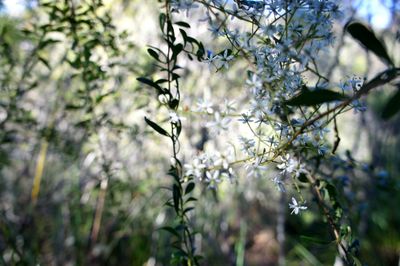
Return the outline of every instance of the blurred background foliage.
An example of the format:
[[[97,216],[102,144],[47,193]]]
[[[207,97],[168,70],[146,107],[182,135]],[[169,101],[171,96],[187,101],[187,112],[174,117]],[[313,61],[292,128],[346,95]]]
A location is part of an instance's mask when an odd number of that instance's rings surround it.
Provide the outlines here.
[[[154,66],[146,51],[148,45],[160,45],[157,23],[159,3],[155,1],[100,0],[62,1],[43,0],[38,3],[34,1],[21,1],[25,8],[17,14],[11,14],[4,0],[0,3],[0,264],[9,265],[168,265],[170,255],[169,234],[158,229],[173,215],[163,206],[168,197],[168,191],[162,188],[171,182],[166,174],[169,163],[169,143],[158,137],[144,124],[143,116],[156,113],[159,104],[152,99],[152,92],[136,82],[136,77],[154,73]],[[336,249],[324,220],[315,206],[301,216],[290,217],[286,202],[264,178],[248,179],[245,172],[235,183],[224,184],[217,192],[198,186],[194,194],[198,197],[193,225],[201,233],[195,238],[198,250],[204,257],[202,265],[278,265],[279,247],[277,237],[278,217],[284,217],[286,243],[284,252],[287,265],[333,265],[336,259]],[[393,92],[383,87],[368,96],[368,111],[361,113],[347,114],[338,120],[342,139],[338,150],[347,162],[338,186],[353,200],[349,208],[350,220],[358,240],[360,260],[370,265],[398,265],[400,250],[400,213],[397,208],[400,200],[399,114],[386,122],[379,117],[384,104]],[[351,16],[370,24],[387,43],[389,52],[398,64],[400,9],[398,1],[341,1],[344,17],[335,23],[336,45],[322,54],[319,65],[335,83],[354,75],[371,78],[383,68],[379,60],[365,51],[348,36],[343,36],[343,26]],[[228,72],[215,73],[206,66],[183,59],[181,64],[185,69],[182,75],[183,110],[195,105],[195,99],[247,98],[242,92],[244,65],[239,62]],[[184,124],[182,145],[184,161],[189,161],[194,151],[218,146],[218,139],[209,139],[203,125],[192,121],[193,114],[184,111],[183,115],[189,118]],[[226,43],[210,38],[206,28],[192,26],[191,34],[215,50],[221,50]],[[377,16],[385,16],[389,19],[384,23]],[[188,20],[183,13],[182,20]]]

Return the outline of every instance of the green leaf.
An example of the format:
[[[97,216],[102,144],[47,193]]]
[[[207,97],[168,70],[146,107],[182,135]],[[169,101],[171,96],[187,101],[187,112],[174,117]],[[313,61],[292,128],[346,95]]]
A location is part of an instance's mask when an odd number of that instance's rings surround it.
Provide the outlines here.
[[[178,238],[182,238],[181,237],[178,231],[174,229],[175,228],[168,226],[163,227],[159,228],[159,230],[164,230],[178,237]]]
[[[176,45],[171,47],[173,52],[173,59],[177,59],[176,58],[178,55],[183,49],[183,45],[180,43],[179,43]]]
[[[380,73],[367,83],[363,85],[358,94],[365,94],[370,90],[374,88],[378,87],[390,82],[391,81],[397,77],[400,76],[400,68],[390,68]]]
[[[178,170],[176,167],[172,166],[171,166],[168,172],[168,174],[174,178],[177,183],[181,182],[180,181]]]
[[[203,45],[200,41],[198,44],[198,52],[197,50],[196,54],[198,61],[201,61],[203,59],[205,52],[205,50]]]
[[[332,202],[336,202],[336,195],[337,197],[336,187],[333,185],[329,183],[326,184],[326,189],[329,195],[330,199]]]
[[[42,49],[49,45],[55,44],[61,42],[60,40],[52,39],[48,39],[46,40],[45,40],[39,43],[38,48],[38,49]]]
[[[143,77],[138,77],[137,80],[138,81],[145,84],[150,86],[154,88],[160,93],[162,93],[162,89],[161,88],[158,84],[151,80]]]
[[[171,100],[168,104],[170,108],[176,110],[179,105],[179,101],[178,99],[175,99]]]
[[[334,101],[343,100],[347,99],[347,97],[340,93],[334,92],[334,91],[318,89],[318,90],[311,91],[307,90],[303,90],[302,92],[285,102],[287,105],[296,106],[311,106]]]
[[[150,48],[148,48],[147,51],[148,52],[150,56],[152,56],[155,60],[160,61],[158,53],[154,50]]]
[[[381,117],[386,120],[390,118],[400,111],[400,83],[396,85],[398,89],[397,91],[386,104],[384,108]]]
[[[189,197],[185,202],[186,203],[192,201],[197,201],[197,199],[193,197]]]
[[[164,30],[166,19],[166,15],[163,13],[161,13],[159,17],[159,24],[160,28],[164,34]]]
[[[185,195],[186,195],[192,191],[193,191],[193,190],[195,187],[195,183],[191,182],[187,185],[187,186],[185,190]]]
[[[41,56],[38,56],[38,60],[44,64],[48,69],[49,70],[51,70],[51,67],[48,61],[48,60]]]
[[[148,119],[146,117],[144,118],[147,124],[160,134],[165,136],[170,137],[167,131],[162,128],[158,125],[152,121]]]
[[[182,30],[184,29],[179,29],[180,32],[184,41],[185,46],[187,42],[187,38],[188,36],[186,32],[187,31]]]
[[[357,40],[367,49],[374,53],[382,60],[387,64],[393,66],[393,62],[389,56],[383,43],[379,40],[371,29],[361,23],[357,22],[350,22],[345,25],[346,30],[350,33],[353,38]]]
[[[302,173],[300,173],[299,177],[298,175],[298,180],[303,183],[308,183],[309,181],[307,178],[306,174]]]
[[[179,211],[179,204],[181,196],[180,190],[178,186],[175,183],[173,186],[173,195],[174,207],[177,214]]]
[[[191,211],[194,210],[194,207],[187,207],[189,208],[185,208],[183,212],[183,214],[187,214],[186,213]]]
[[[178,25],[182,27],[190,28],[190,25],[187,23],[183,21],[178,21],[180,22],[175,22],[176,25]]]

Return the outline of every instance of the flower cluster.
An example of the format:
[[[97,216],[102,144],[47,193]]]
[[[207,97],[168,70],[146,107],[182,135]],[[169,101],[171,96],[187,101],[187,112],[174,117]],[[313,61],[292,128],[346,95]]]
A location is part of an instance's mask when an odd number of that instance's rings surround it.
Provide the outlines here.
[[[242,165],[247,177],[261,178],[267,176],[267,172],[277,172],[271,180],[279,192],[288,192],[288,183],[295,183],[300,176],[310,175],[308,161],[311,156],[323,157],[327,155],[329,150],[327,125],[330,121],[318,121],[308,122],[318,113],[311,107],[286,106],[285,102],[308,87],[314,87],[319,90],[326,90],[328,80],[319,75],[316,59],[320,52],[332,46],[334,39],[332,32],[332,20],[341,15],[334,1],[307,0],[303,1],[274,1],[260,0],[256,1],[198,0],[174,0],[173,7],[178,11],[196,10],[201,18],[199,23],[206,23],[211,36],[227,40],[230,45],[219,52],[208,50],[203,61],[218,73],[231,70],[239,59],[245,59],[249,68],[243,74],[243,90],[247,96],[234,101],[226,99],[220,107],[204,99],[199,100],[192,111],[207,117],[208,122],[203,125],[212,132],[214,137],[229,137],[237,142],[240,153],[232,152],[203,152],[185,165],[186,174],[193,176],[200,181],[206,182],[210,188],[217,188],[218,184],[239,174],[234,174],[233,165]],[[342,86],[343,90],[348,90],[349,85],[355,92],[362,86],[362,79],[353,79]],[[290,206],[292,213],[297,214],[306,208],[293,197]],[[358,102],[354,102],[353,107],[359,111],[364,107]],[[307,82],[311,75],[314,84]],[[234,125],[241,130],[233,130]],[[276,164],[269,168],[268,164]]]

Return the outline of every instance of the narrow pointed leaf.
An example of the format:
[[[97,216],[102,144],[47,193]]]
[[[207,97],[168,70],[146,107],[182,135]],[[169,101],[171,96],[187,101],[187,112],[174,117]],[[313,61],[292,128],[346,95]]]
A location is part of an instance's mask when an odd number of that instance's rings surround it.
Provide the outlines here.
[[[349,22],[346,26],[346,30],[350,33],[353,38],[357,40],[366,48],[374,53],[382,60],[387,64],[392,66],[394,65],[391,59],[388,54],[383,42],[379,40],[371,29],[361,23],[357,22]]]
[[[147,51],[148,52],[150,56],[152,56],[155,60],[160,61],[158,53],[154,50],[150,48],[148,48]]]
[[[154,129],[154,130],[162,135],[169,137],[169,136],[168,132],[152,121],[148,119],[146,117],[144,118],[147,124]]]
[[[187,186],[185,190],[185,195],[186,195],[192,191],[193,191],[193,190],[195,187],[195,183],[191,182],[187,185]]]
[[[302,92],[287,101],[286,102],[287,105],[296,106],[311,106],[329,102],[347,99],[348,98],[340,93],[328,90],[314,90],[316,91],[303,90]]]
[[[159,228],[159,230],[163,230],[167,231],[172,234],[179,238],[181,238],[181,237],[178,231],[176,231],[173,227],[167,226]]]
[[[178,25],[182,27],[190,28],[190,25],[187,23],[183,21],[178,21],[180,22],[175,22],[176,25]]]
[[[158,93],[162,93],[162,90],[160,86],[155,82],[147,78],[142,77],[138,77],[137,80],[138,81],[147,85],[156,89]]]
[[[173,195],[174,207],[177,214],[179,211],[179,207],[180,197],[181,195],[179,187],[175,184],[173,186]]]
[[[391,68],[389,69],[384,71],[375,76],[374,78],[367,83],[363,85],[358,94],[364,94],[368,93],[371,89],[381,86],[388,83],[393,80],[399,76],[400,76],[400,68]]]
[[[400,84],[397,85],[398,89],[397,91],[391,98],[387,103],[382,113],[382,118],[386,120],[390,118],[400,111]]]

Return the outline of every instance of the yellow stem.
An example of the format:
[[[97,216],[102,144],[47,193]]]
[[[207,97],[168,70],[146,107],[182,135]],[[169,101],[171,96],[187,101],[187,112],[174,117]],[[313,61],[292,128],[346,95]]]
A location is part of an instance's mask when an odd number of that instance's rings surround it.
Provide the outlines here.
[[[45,165],[47,151],[48,147],[48,142],[44,138],[41,142],[40,152],[38,158],[36,166],[35,174],[33,184],[32,190],[31,197],[33,203],[36,203],[40,188],[41,179],[43,174],[43,170]]]

